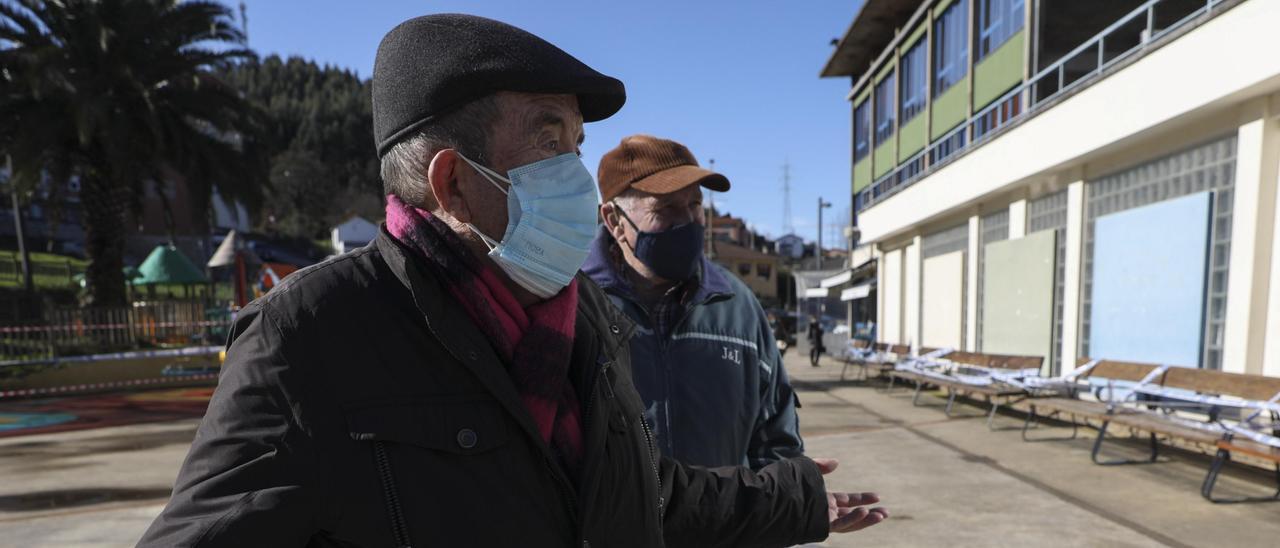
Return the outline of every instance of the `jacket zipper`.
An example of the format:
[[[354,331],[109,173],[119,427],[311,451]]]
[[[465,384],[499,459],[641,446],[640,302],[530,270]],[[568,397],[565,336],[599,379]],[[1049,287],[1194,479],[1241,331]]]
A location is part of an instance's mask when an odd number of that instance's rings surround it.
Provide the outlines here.
[[[390,514],[392,534],[398,548],[411,548],[407,525],[399,499],[389,458],[383,441],[374,441],[373,445],[375,454],[375,458],[388,512]]]
[[[662,514],[665,503],[665,497],[662,496],[662,481],[657,462],[657,454],[655,447],[651,430],[645,417],[641,414],[639,419],[645,438],[646,443],[649,453],[649,457],[651,468],[657,483],[658,489],[658,500],[659,524],[662,524]]]

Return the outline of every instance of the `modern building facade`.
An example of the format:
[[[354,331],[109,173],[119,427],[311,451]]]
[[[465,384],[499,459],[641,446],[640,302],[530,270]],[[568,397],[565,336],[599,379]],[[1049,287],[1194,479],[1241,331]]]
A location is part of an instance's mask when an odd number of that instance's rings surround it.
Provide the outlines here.
[[[852,79],[852,186],[856,226],[877,255],[877,337],[886,342],[1046,357],[1046,373],[1060,373],[1085,356],[1280,376],[1280,283],[1280,224],[1276,223],[1280,152],[1280,1],[1270,0],[867,0],[821,74]]]

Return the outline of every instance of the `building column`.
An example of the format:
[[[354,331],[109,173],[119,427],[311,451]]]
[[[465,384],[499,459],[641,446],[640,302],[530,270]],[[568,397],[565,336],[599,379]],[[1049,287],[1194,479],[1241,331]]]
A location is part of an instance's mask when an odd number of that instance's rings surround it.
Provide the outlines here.
[[[1265,99],[1245,105],[1237,136],[1237,155],[1232,217],[1229,271],[1222,362],[1222,370],[1228,372],[1262,374],[1271,260],[1276,195],[1277,161],[1280,156],[1280,139],[1272,113]]]
[[[968,221],[969,230],[968,247],[966,258],[966,313],[965,350],[972,352],[977,352],[977,328],[978,258],[980,250],[980,215],[971,215]]]
[[[1026,235],[1027,203],[1027,199],[1021,199],[1011,203],[1009,207],[1009,222],[1008,237],[1010,240],[1022,238]]]
[[[903,309],[902,311],[903,278],[902,265],[903,249],[896,249],[882,253],[883,261],[878,267],[879,285],[877,289],[879,325],[878,332],[880,341],[889,344],[903,344],[902,327]]]
[[[905,322],[903,338],[916,349],[920,348],[921,324],[921,293],[922,259],[921,249],[922,237],[917,235],[910,246],[906,248],[904,269],[905,277],[904,292],[905,296],[904,309],[904,318]]]
[[[1085,181],[1078,180],[1069,184],[1067,188],[1067,223],[1065,231],[1065,253],[1061,369],[1058,374],[1066,373],[1076,367],[1080,340],[1080,320],[1082,296],[1083,248],[1085,213]]]

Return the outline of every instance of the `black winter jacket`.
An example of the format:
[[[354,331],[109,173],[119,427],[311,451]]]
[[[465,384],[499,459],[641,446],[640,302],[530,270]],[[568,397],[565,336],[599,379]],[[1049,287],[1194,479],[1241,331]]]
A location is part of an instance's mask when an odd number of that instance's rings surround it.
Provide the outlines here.
[[[297,273],[240,313],[235,323],[219,384],[178,478],[172,499],[141,540],[140,546],[227,546],[236,548],[302,546],[662,546],[705,546],[781,546],[824,539],[828,531],[824,482],[812,460],[786,459],[763,469],[688,467],[658,456],[631,378],[627,341],[634,327],[593,283],[581,275],[571,376],[582,403],[586,453],[579,477],[570,477],[537,433],[502,362],[460,306],[384,229],[375,244]]]

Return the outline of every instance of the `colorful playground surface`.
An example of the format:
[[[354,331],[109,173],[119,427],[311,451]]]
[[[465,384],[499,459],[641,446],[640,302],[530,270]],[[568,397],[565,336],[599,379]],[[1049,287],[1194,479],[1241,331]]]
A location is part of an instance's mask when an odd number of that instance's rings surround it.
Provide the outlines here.
[[[106,427],[203,417],[214,388],[209,386],[91,394],[33,399],[0,400],[0,438]]]

